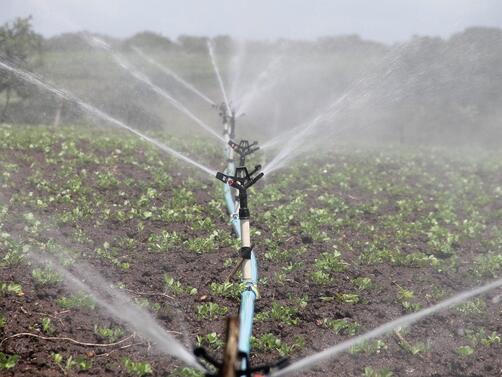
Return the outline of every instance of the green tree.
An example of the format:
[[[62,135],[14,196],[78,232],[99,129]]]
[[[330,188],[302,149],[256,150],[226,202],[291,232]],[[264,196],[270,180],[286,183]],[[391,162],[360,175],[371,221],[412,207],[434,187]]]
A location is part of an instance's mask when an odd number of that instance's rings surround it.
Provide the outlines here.
[[[33,58],[36,54],[40,57],[42,37],[33,31],[31,22],[33,18],[30,16],[25,18],[18,18],[12,22],[8,22],[0,27],[0,59],[21,68],[27,69],[32,68],[35,63]],[[0,122],[6,119],[7,110],[12,99],[12,95],[16,95],[20,98],[26,98],[30,92],[30,87],[21,80],[17,78],[15,74],[9,72],[3,71],[0,77],[0,94],[5,93],[5,100],[3,108],[0,114]],[[40,58],[37,62],[40,63]]]

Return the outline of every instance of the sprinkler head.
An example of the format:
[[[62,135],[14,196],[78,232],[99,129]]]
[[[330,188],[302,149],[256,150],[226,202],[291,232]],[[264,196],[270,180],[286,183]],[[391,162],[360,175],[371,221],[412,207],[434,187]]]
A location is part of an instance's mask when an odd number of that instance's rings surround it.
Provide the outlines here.
[[[240,157],[240,166],[245,166],[245,160],[248,155],[250,155],[260,149],[256,140],[252,143],[251,143],[247,140],[242,139],[238,144],[235,142],[231,140],[229,140],[228,144]]]
[[[216,178],[232,187],[236,188],[241,192],[246,190],[253,185],[260,179],[264,176],[264,173],[262,172],[257,175],[253,177],[253,175],[261,169],[261,165],[256,165],[254,170],[250,174],[245,166],[236,168],[235,175],[233,176],[227,175],[223,173],[219,172],[216,174]]]
[[[269,376],[273,373],[288,366],[289,364],[289,359],[285,358],[280,359],[276,362],[270,364],[257,366],[255,367],[250,366],[249,355],[240,351],[237,358],[241,360],[236,364],[242,365],[243,360],[248,367],[245,369],[234,369],[234,376],[259,377],[264,377]],[[207,370],[205,376],[208,377],[222,377],[223,363],[218,361],[210,355],[208,353],[205,349],[201,347],[194,348],[194,354],[202,363],[211,365],[211,369],[215,370],[214,372]]]
[[[235,122],[236,116],[235,111],[224,102],[219,105],[220,106],[215,106],[219,112],[219,116],[221,117],[224,124],[226,126],[224,131],[224,135],[228,134],[230,138],[234,138],[235,136]]]

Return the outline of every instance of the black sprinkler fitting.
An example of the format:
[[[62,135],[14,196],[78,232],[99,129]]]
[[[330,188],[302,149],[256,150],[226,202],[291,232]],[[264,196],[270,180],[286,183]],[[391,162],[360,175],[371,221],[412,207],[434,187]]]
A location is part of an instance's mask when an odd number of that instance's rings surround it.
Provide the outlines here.
[[[245,166],[245,161],[247,156],[250,155],[258,150],[259,150],[258,142],[256,141],[255,140],[252,144],[247,140],[241,140],[238,144],[231,140],[228,143],[233,150],[240,156],[240,162],[239,166]]]
[[[260,179],[264,176],[264,173],[262,172],[254,176],[261,168],[261,165],[256,165],[254,170],[250,173],[248,171],[246,167],[237,167],[234,176],[227,175],[217,171],[216,178],[234,188],[238,190],[239,194],[238,198],[240,206],[239,207],[239,218],[244,220],[250,218],[250,213],[248,208],[247,195],[247,189],[256,183]]]
[[[240,360],[239,365],[242,365],[242,361],[245,361],[246,369],[235,369],[235,376],[242,377],[240,376],[252,377],[256,374],[264,376],[268,376],[272,373],[289,366],[289,361],[287,358],[283,358],[274,363],[252,367],[250,365],[249,355],[240,351],[238,354]],[[194,348],[194,355],[205,364],[211,365],[214,372],[206,369],[205,377],[220,377],[223,364],[212,357],[208,353],[203,347]]]
[[[227,175],[217,171],[216,178],[232,187],[237,189],[240,193],[244,192],[253,185],[260,179],[264,176],[263,171],[254,177],[252,176],[256,173],[261,169],[261,165],[256,165],[254,170],[250,174],[246,167],[237,167],[234,176]]]
[[[241,247],[239,252],[242,259],[250,260],[251,258],[252,251],[254,247],[254,245],[253,243],[250,247],[246,246]]]

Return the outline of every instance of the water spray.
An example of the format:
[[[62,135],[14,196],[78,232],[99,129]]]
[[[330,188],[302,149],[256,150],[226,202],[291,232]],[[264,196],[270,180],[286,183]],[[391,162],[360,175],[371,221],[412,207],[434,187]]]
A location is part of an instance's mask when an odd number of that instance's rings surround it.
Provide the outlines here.
[[[220,106],[214,106],[218,111],[218,113],[222,120],[224,130],[223,133],[223,138],[225,142],[224,155],[227,165],[225,172],[227,174],[233,174],[235,171],[234,152],[229,143],[235,136],[235,131],[236,121],[235,112],[223,102]],[[235,199],[236,194],[232,188],[225,184],[224,189],[224,196],[230,218],[230,223],[231,223],[235,234],[240,238],[240,224],[237,212],[238,210],[238,205]]]
[[[96,303],[99,306],[115,318],[125,323],[132,329],[145,338],[154,343],[155,348],[164,353],[170,355],[199,370],[203,370],[197,359],[175,338],[163,329],[162,327],[148,311],[133,302],[133,300],[123,292],[109,284],[93,267],[81,262],[78,265],[77,273],[72,272],[59,263],[52,257],[38,253],[30,253],[26,254],[32,261],[39,265],[44,265],[49,262],[52,269],[54,269],[63,279],[68,288],[77,292],[83,292],[91,297]]]
[[[146,75],[133,68],[129,62],[125,58],[125,57],[112,50],[112,48],[104,41],[96,37],[84,34],[84,38],[91,46],[103,49],[109,52],[115,63],[122,68],[137,80],[150,88],[154,92],[169,102],[172,106],[192,120],[202,128],[220,141],[224,141],[222,137],[214,130],[200,119],[185,106],[177,100],[168,92],[152,82]]]
[[[205,101],[211,105],[216,107],[216,103],[209,98],[208,96],[203,93],[193,85],[185,80],[177,74],[174,71],[163,65],[162,65],[154,59],[145,53],[142,50],[135,46],[131,47],[139,56],[152,65],[156,67],[164,73],[169,76],[170,76],[183,86],[191,91]]]
[[[322,362],[333,358],[337,355],[348,350],[354,346],[389,333],[403,327],[408,326],[422,319],[430,316],[440,311],[457,305],[472,298],[483,294],[489,291],[502,287],[502,279],[498,279],[487,284],[470,290],[465,291],[430,307],[411,314],[406,315],[392,321],[386,323],[366,333],[350,339],[312,355],[301,359],[293,363],[284,369],[271,374],[272,377],[293,375],[298,372],[317,366]]]
[[[230,109],[230,105],[225,89],[221,75],[217,65],[212,44],[210,40],[207,40],[207,45],[212,65],[216,75],[224,100],[225,106],[226,104],[227,109]]]
[[[103,120],[117,127],[125,130],[154,145],[160,149],[176,158],[186,162],[214,177],[215,171],[197,162],[157,140],[151,137],[146,135],[123,122],[109,115],[103,111],[83,101],[69,92],[55,87],[45,82],[34,74],[12,66],[0,61],[0,69],[13,73],[18,77],[29,83],[45,90],[63,99],[75,104],[83,111],[87,114]]]

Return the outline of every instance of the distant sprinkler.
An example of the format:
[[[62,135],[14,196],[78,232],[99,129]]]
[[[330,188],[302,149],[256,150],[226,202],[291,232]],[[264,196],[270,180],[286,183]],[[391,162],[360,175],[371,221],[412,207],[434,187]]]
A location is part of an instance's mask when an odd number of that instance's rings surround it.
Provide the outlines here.
[[[227,140],[235,138],[235,124],[236,114],[234,110],[224,102],[218,106],[214,106],[218,111],[221,119],[224,126],[224,138]]]
[[[247,140],[242,139],[238,144],[231,140],[229,140],[228,145],[232,148],[234,152],[238,154],[240,158],[239,165],[241,167],[245,166],[246,161],[246,157],[252,154],[260,149],[256,140],[252,144]]]

